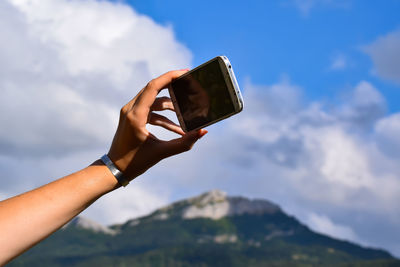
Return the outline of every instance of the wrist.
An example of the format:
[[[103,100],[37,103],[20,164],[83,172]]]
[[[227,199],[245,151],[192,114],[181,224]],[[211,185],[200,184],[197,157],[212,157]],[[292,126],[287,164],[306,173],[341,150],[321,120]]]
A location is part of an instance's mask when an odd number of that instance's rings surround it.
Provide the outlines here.
[[[124,186],[124,187],[128,185],[130,181],[123,173],[114,163],[109,157],[107,154],[104,154],[101,158],[100,160],[104,163],[115,178],[117,181],[119,185]]]
[[[88,166],[87,170],[92,173],[93,176],[96,177],[96,183],[101,184],[102,192],[103,194],[114,190],[120,187],[121,186],[105,164],[99,159],[98,159],[89,166]]]

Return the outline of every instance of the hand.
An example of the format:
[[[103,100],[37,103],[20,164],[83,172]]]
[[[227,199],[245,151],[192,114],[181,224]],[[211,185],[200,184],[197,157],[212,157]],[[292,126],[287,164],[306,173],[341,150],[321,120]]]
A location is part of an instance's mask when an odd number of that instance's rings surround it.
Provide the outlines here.
[[[120,115],[119,124],[110,149],[108,155],[114,163],[124,174],[126,178],[133,179],[143,173],[162,159],[190,150],[196,141],[208,132],[203,129],[186,133],[177,125],[165,117],[151,111],[174,110],[170,97],[161,97],[157,98],[158,93],[163,89],[167,88],[173,79],[178,78],[188,70],[181,70],[179,71],[170,71],[151,81],[128,103],[121,110]],[[159,140],[145,128],[147,123],[159,126],[181,135],[180,138],[167,141]]]

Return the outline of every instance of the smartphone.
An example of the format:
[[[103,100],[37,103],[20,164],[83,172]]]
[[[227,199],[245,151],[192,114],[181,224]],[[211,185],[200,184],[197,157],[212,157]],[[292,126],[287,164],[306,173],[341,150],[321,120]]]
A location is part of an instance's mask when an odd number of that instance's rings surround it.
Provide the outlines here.
[[[178,78],[172,81],[169,87],[169,91],[181,128],[186,132],[203,128],[229,117],[240,112],[243,108],[243,101],[239,87],[233,71],[232,65],[226,56],[218,56],[189,71]]]

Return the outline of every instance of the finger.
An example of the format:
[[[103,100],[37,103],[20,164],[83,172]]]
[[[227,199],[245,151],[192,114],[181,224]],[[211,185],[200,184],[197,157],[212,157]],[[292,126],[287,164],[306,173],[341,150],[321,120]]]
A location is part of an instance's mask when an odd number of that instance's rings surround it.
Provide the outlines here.
[[[132,110],[131,109],[135,103],[136,101],[142,93],[143,92],[145,88],[142,88],[137,94],[137,95],[133,98],[126,104],[125,105],[122,109],[126,111]]]
[[[180,126],[176,124],[167,118],[159,114],[155,113],[150,113],[149,116],[148,123],[152,124],[153,125],[160,126],[166,129],[174,132],[180,135],[185,135],[185,133]]]
[[[179,138],[168,141],[163,142],[163,149],[162,154],[163,152],[163,158],[175,155],[180,153],[185,152],[191,149],[197,140],[198,140],[205,135],[208,131],[203,129],[195,131],[192,131],[186,134]]]
[[[151,107],[151,111],[158,111],[169,110],[173,111],[175,110],[172,102],[170,98],[165,96],[163,97],[156,98],[154,102]]]
[[[136,99],[135,103],[135,107],[139,111],[143,111],[148,113],[157,96],[160,91],[165,88],[175,79],[187,72],[187,70],[179,70],[175,71],[171,71],[164,74],[154,79],[147,84],[140,96]]]

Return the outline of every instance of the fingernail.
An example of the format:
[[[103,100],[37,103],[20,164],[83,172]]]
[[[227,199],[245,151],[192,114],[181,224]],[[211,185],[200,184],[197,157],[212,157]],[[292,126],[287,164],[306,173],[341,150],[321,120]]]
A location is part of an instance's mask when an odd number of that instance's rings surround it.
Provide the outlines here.
[[[186,69],[182,69],[179,71],[189,71],[191,69],[188,68],[184,68]]]
[[[198,134],[199,140],[201,138],[208,133],[208,131],[204,129],[200,129],[202,130],[199,130]]]

